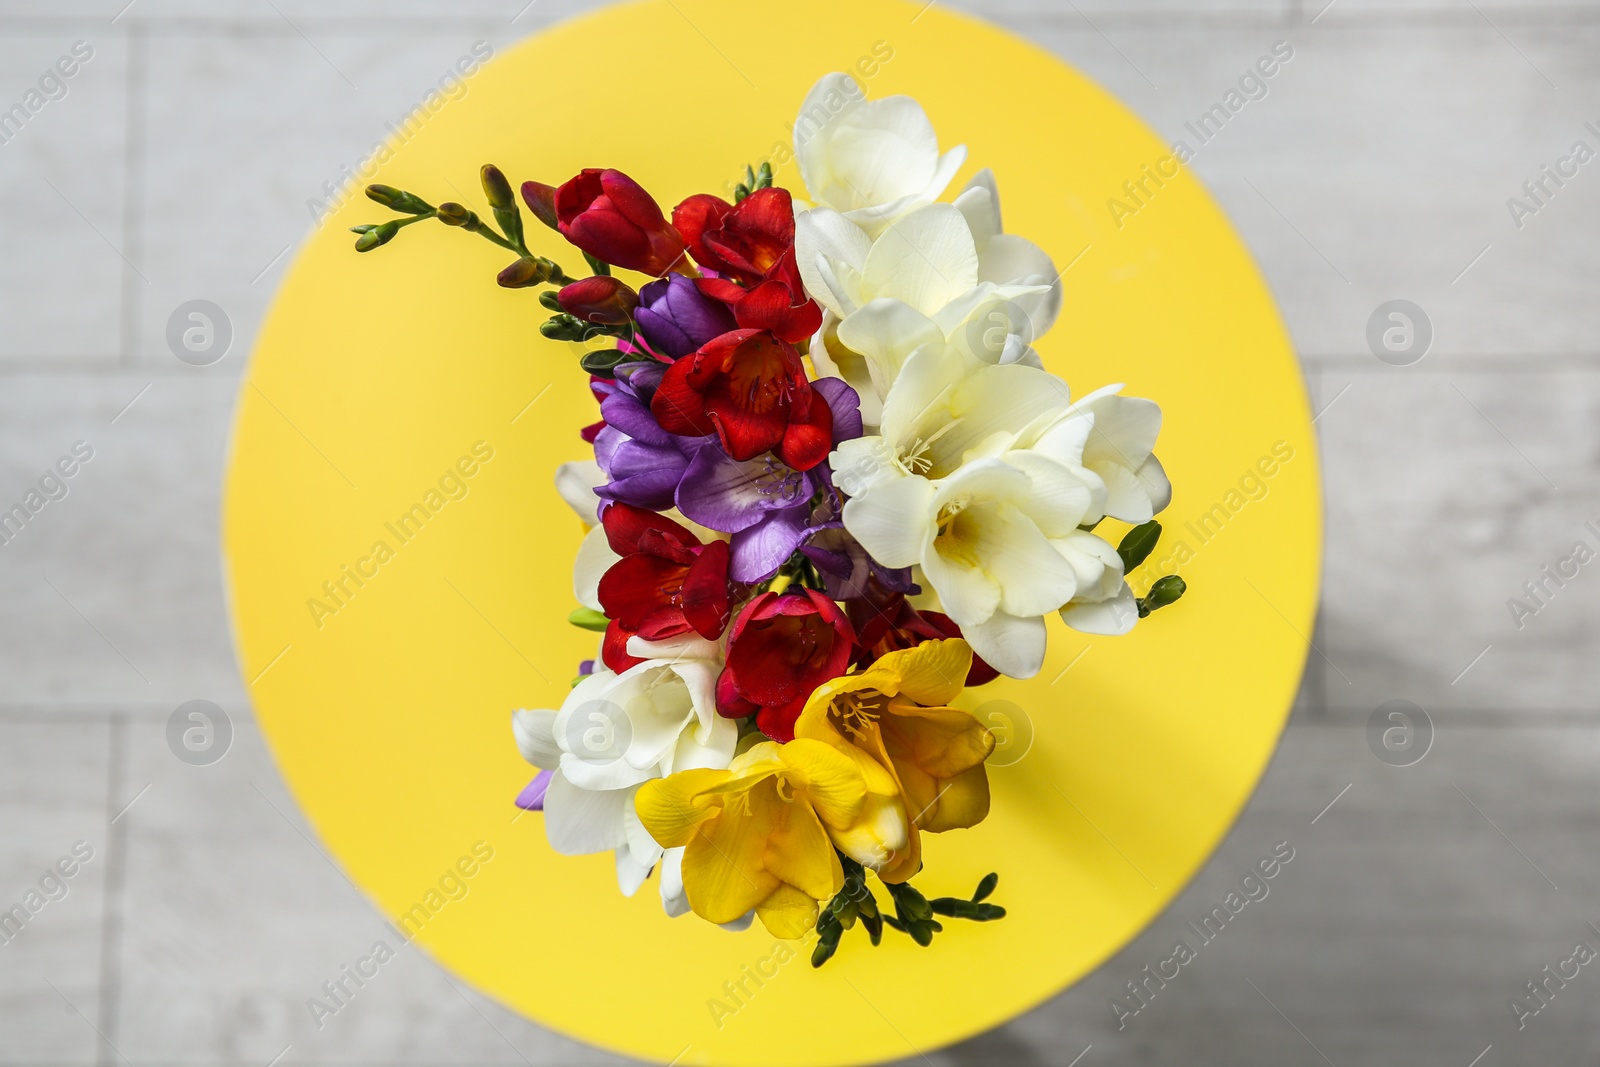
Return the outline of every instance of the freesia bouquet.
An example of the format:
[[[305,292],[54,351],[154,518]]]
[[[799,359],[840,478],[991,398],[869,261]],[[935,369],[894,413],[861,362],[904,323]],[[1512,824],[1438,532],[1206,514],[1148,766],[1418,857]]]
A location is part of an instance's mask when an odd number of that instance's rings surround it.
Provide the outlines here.
[[[557,188],[529,180],[519,192],[531,214],[583,253],[589,275],[576,278],[528,248],[518,198],[497,167],[482,168],[493,225],[458,203],[430,204],[411,192],[373,185],[367,195],[404,216],[358,230],[357,250],[371,251],[426,218],[477,233],[516,255],[497,280],[508,289],[543,287],[544,336],[576,345],[602,418],[583,432],[595,459],[562,466],[557,487],[590,527],[575,558],[573,623],[604,634],[561,707],[514,713],[515,742],[538,773],[516,802],[542,814],[550,845],[564,855],[613,851],[621,891],[632,896],[655,871],[665,911],[739,928],[757,917],[779,938],[817,934],[813,963],[824,962],[858,920],[876,945],[886,925],[928,945],[942,918],[998,919],[992,874],[970,896],[929,899],[909,884],[922,867],[921,835],[973,827],[987,817],[993,733],[958,702],[965,688],[1041,670],[1049,613],[1082,632],[1119,635],[1184,592],[1181,578],[1165,576],[1136,598],[1125,577],[1153,549],[1171,486],[1153,453],[1161,410],[1110,385],[1075,401],[1031,346],[1061,311],[1060,273],[1038,245],[1003,230],[994,174],[982,170],[948,203],[940,200],[966,159],[963,146],[943,152],[922,106],[906,96],[869,101],[852,78],[832,73],[810,91],[794,129],[794,153],[808,201],[775,184],[771,165],[746,170],[730,201],[701,192],[665,214],[646,190],[618,170],[586,170]],[[1094,531],[1107,518],[1133,526],[1117,547]],[[612,269],[645,275],[648,284],[629,284]]]

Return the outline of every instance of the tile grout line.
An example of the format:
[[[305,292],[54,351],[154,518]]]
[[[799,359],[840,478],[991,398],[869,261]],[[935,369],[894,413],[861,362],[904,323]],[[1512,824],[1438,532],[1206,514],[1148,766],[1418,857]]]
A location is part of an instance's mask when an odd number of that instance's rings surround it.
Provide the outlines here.
[[[111,717],[107,781],[106,812],[107,820],[105,846],[107,858],[101,925],[97,1017],[103,1041],[96,1060],[98,1067],[114,1067],[117,1054],[115,1046],[120,987],[120,967],[121,917],[125,879],[127,835],[126,824],[114,819],[122,788],[122,770],[127,758],[127,723],[124,715],[119,711]]]
[[[129,28],[125,112],[125,129],[122,222],[122,246],[128,258],[136,263],[142,257],[144,228],[143,164],[145,153],[145,99],[148,82],[147,67],[147,34],[142,24],[136,22]],[[120,339],[119,367],[126,370],[137,364],[141,301],[136,277],[125,263],[122,273],[119,315]]]

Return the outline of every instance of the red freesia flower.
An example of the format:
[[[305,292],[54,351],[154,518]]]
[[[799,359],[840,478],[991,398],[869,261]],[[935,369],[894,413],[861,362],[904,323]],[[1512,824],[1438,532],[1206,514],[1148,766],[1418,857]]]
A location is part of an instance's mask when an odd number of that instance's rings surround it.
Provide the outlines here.
[[[815,590],[803,589],[797,592],[759,594],[742,609],[730,632],[727,662],[718,684],[719,710],[728,717],[743,717],[755,710],[759,729],[774,740],[785,742],[793,739],[793,727],[807,699],[821,683],[845,673],[855,646],[855,634],[848,618],[835,602]]]
[[[673,220],[698,264],[749,285],[765,279],[794,244],[795,222],[791,197],[787,189],[767,188],[753,192],[736,206],[710,194],[700,194],[689,198],[674,210]]]
[[[709,640],[719,637],[728,623],[731,608],[728,578],[728,543],[719,540],[704,545],[688,530],[665,516],[621,503],[611,503],[601,518],[610,547],[623,558],[607,570],[599,584],[599,600],[610,621],[603,644],[602,659],[607,667],[619,673],[643,661],[626,653],[627,640],[636,634],[652,641],[694,632]]]
[[[769,331],[785,342],[798,343],[814,335],[821,326],[822,312],[816,303],[805,296],[802,284],[796,279],[793,284],[776,277],[747,289],[725,279],[701,278],[695,282],[701,294],[728,305],[739,328]]]
[[[730,457],[743,462],[771,450],[795,470],[808,470],[824,460],[832,447],[832,413],[821,394],[811,388],[795,347],[762,330],[740,329],[719,336],[668,368],[650,406],[663,430],[683,436],[704,436],[716,432]]]
[[[770,188],[757,190],[736,206],[707,193],[684,200],[674,211],[674,222],[697,262],[722,276],[697,281],[701,293],[729,305],[740,328],[769,330],[787,342],[796,343],[814,334],[821,327],[821,309],[806,297],[797,267],[794,248],[795,223],[791,196],[786,189]]]
[[[555,191],[553,202],[559,231],[574,245],[603,262],[660,277],[684,256],[684,239],[666,219],[656,201],[632,179],[618,170],[586,169]],[[538,202],[537,195],[529,203]]]
[[[919,611],[912,606],[903,594],[883,590],[875,581],[865,596],[848,602],[848,615],[858,635],[854,665],[864,668],[889,652],[910,648],[927,640],[958,638],[962,636],[958,625],[945,614],[934,611]],[[993,681],[1000,673],[974,653],[964,686],[974,687]]]

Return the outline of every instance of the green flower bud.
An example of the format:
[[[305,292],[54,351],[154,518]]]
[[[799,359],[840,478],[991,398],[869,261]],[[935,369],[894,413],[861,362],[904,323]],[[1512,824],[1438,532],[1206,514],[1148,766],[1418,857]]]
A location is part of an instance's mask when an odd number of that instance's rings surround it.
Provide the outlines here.
[[[497,222],[510,242],[520,248],[523,243],[523,231],[520,210],[515,195],[509,182],[498,168],[492,164],[486,164],[481,168],[480,175],[484,190]]]
[[[982,879],[971,899],[975,902],[981,902],[993,893],[998,883],[998,874],[991,872]]]
[[[400,229],[399,221],[393,221],[375,226],[360,235],[354,245],[357,252],[367,252],[387,243],[397,235]]]
[[[1162,532],[1159,522],[1153,519],[1130,530],[1123,538],[1117,550],[1123,562],[1125,574],[1130,573],[1142,563],[1156,547]]]
[[[479,172],[485,195],[491,208],[498,210],[516,207],[516,201],[511,185],[499,168],[492,164],[484,164]]]
[[[432,206],[412,193],[382,184],[374,184],[366,187],[365,192],[369,199],[393,210],[408,214],[417,215],[425,214],[433,210]]]
[[[1155,581],[1145,597],[1138,601],[1140,617],[1145,617],[1152,611],[1168,606],[1178,601],[1186,592],[1186,583],[1179,575],[1169,575]]]
[[[475,213],[456,202],[447,202],[437,206],[437,218],[445,224],[451,226],[475,228],[478,219]]]
[[[568,622],[582,629],[597,632],[603,632],[607,630],[610,621],[604,614],[585,607],[580,607],[569,614]]]
[[[578,342],[583,340],[596,328],[567,314],[557,314],[541,325],[540,330],[542,335],[553,340]]]
[[[505,268],[497,275],[497,281],[500,286],[515,289],[539,285],[548,281],[550,277],[549,264],[547,260],[522,257]]]
[[[580,360],[580,365],[585,372],[598,377],[613,378],[615,367],[631,360],[635,361],[640,357],[632,356],[615,349],[589,351]]]

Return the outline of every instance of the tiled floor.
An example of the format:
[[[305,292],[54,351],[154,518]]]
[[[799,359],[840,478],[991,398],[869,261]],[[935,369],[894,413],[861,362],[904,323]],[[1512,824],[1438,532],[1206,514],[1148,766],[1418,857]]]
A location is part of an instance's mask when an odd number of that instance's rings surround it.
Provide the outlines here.
[[[1278,40],[1295,56],[1195,163],[1251,246],[1278,296],[1315,393],[1326,468],[1328,551],[1323,617],[1301,705],[1257,797],[1204,873],[1151,929],[1081,985],[1005,1028],[956,1048],[907,1055],[932,1064],[1099,1064],[1409,1064],[1454,1067],[1591,1062],[1600,1054],[1600,985],[1577,979],[1519,1033],[1507,1002],[1600,918],[1600,860],[1591,845],[1600,780],[1596,578],[1584,570],[1518,626],[1506,604],[1600,520],[1600,303],[1593,298],[1600,178],[1585,167],[1519,228],[1505,202],[1600,123],[1600,3],[1464,0],[971,0],[963,5],[1031,37],[1098,79],[1172,139]],[[402,1063],[609,1063],[504,1011],[413,956],[320,1032],[305,1018],[304,999],[379,926],[376,913],[319,852],[265,755],[231,658],[217,552],[218,494],[241,359],[314,198],[477,39],[499,47],[594,2],[295,0],[2,0],[0,106],[82,40],[94,55],[0,155],[0,497],[10,500],[81,440],[94,456],[0,558],[0,905],[21,897],[80,841],[93,855],[0,955],[0,1064]],[[1270,894],[1121,1029],[1111,1000],[1258,857],[1287,839],[1298,857]],[[224,305],[237,334],[230,356],[205,370],[176,364],[163,341],[168,314],[196,296]],[[1396,698],[1429,708],[1438,732],[1427,760],[1403,770],[1375,760],[1362,733],[1372,708]],[[173,761],[162,735],[171,708],[196,697],[222,705],[236,728],[230,757],[208,768]],[[1393,297],[1420,303],[1436,330],[1428,358],[1404,369],[1378,363],[1363,339],[1372,309]]]

